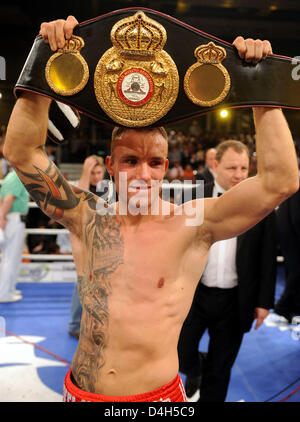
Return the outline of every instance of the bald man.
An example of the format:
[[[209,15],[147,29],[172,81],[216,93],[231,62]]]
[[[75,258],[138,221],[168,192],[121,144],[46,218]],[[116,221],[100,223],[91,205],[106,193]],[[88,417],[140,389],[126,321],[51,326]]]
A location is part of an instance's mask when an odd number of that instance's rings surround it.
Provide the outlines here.
[[[196,176],[196,180],[204,180],[205,184],[209,183],[213,183],[215,178],[215,174],[213,168],[216,157],[216,149],[214,148],[210,148],[206,151],[205,158],[205,169],[200,172],[198,172]]]

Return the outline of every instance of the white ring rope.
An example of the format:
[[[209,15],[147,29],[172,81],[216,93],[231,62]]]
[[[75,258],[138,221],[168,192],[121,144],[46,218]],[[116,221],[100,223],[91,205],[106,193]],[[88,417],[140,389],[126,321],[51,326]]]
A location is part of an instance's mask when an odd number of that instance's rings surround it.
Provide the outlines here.
[[[21,258],[25,258],[35,260],[48,260],[46,259],[53,260],[73,260],[73,255],[71,254],[62,254],[64,255],[58,254],[23,254]],[[63,234],[69,233],[69,230],[65,229],[44,229],[30,228],[26,228],[25,230],[26,234],[36,234],[55,235],[65,233]],[[284,258],[281,256],[277,256],[277,262],[280,263],[284,262]]]
[[[30,260],[35,260],[52,261],[73,261],[73,255],[69,254],[64,254],[60,255],[56,254],[24,254],[23,253],[22,258]]]
[[[52,235],[61,234],[65,234],[69,233],[69,230],[65,229],[52,229],[34,228],[26,228],[25,231],[28,234],[43,234]]]
[[[73,254],[23,254],[21,258],[32,260],[42,260],[46,261],[50,260],[63,261],[73,261]],[[25,231],[26,234],[37,234],[35,235],[42,234],[49,235],[66,234],[70,231],[66,229],[61,229],[31,228],[26,228]],[[29,208],[38,208],[36,203],[30,201],[28,204]],[[188,186],[178,183],[176,187],[180,187],[179,186],[187,188],[187,187],[196,186],[192,184],[193,185],[188,184]],[[277,262],[280,263],[284,262],[284,258],[281,256],[277,256]],[[166,184],[162,184],[166,186],[171,186]]]

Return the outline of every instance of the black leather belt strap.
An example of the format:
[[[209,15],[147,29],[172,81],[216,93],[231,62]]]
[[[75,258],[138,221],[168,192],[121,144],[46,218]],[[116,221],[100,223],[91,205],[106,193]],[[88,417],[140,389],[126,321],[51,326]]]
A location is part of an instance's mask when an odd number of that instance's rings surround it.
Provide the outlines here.
[[[85,87],[79,92],[71,96],[63,96],[54,92],[47,83],[45,76],[45,65],[53,53],[40,36],[35,39],[34,43],[15,88],[15,92],[17,96],[24,90],[32,91],[49,97],[101,122],[113,125],[117,124],[102,109],[96,99],[94,88],[94,74],[98,61],[106,51],[112,47],[110,33],[113,25],[125,17],[129,17],[141,10],[150,18],[163,25],[167,34],[167,40],[163,49],[171,56],[177,67],[179,76],[179,89],[177,98],[172,108],[154,125],[165,125],[202,115],[222,107],[237,107],[262,105],[296,109],[300,108],[300,81],[292,77],[295,65],[291,58],[273,55],[255,65],[247,63],[240,59],[235,48],[229,43],[214,37],[162,13],[143,8],[130,8],[116,11],[82,23],[74,29],[74,35],[80,36],[84,41],[85,45],[81,53],[88,65],[90,77]],[[209,107],[201,106],[193,103],[188,97],[184,89],[184,78],[187,71],[196,61],[194,54],[195,49],[200,45],[209,43],[211,41],[226,50],[226,57],[222,63],[230,75],[231,83],[227,96],[219,104]]]

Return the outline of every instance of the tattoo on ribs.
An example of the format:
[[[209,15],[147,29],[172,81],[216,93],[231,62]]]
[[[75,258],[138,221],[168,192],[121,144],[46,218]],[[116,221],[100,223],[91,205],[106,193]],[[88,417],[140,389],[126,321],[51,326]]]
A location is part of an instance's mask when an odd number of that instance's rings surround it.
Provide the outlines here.
[[[80,388],[92,392],[94,391],[95,384],[101,375],[100,370],[106,364],[105,351],[108,343],[109,311],[109,297],[112,292],[111,276],[123,262],[124,252],[124,243],[120,231],[120,226],[115,217],[103,216],[90,212],[90,217],[85,229],[87,247],[91,249],[91,258],[89,264],[90,269],[82,276],[78,276],[78,287],[80,300],[84,310],[81,322],[81,329],[80,336],[81,346],[73,362],[73,373]],[[92,341],[93,347],[86,347]]]

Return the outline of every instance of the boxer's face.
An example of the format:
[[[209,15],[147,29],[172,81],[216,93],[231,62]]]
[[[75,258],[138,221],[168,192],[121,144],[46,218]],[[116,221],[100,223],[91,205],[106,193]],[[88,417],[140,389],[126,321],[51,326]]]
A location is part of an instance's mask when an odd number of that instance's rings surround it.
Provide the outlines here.
[[[162,181],[168,167],[167,152],[168,151],[166,139],[161,135],[159,131],[136,131],[133,129],[128,129],[122,133],[116,143],[111,157],[108,157],[106,163],[108,171],[114,178],[117,192],[122,195],[125,189],[120,189],[120,180],[126,179],[127,202],[138,193],[139,199],[147,201],[149,205],[160,191],[152,186],[158,186]]]
[[[213,168],[217,175],[216,181],[223,189],[228,190],[248,177],[249,165],[249,159],[247,154],[244,150],[242,153],[238,153],[231,148],[228,148],[223,155],[220,161],[215,161]]]

